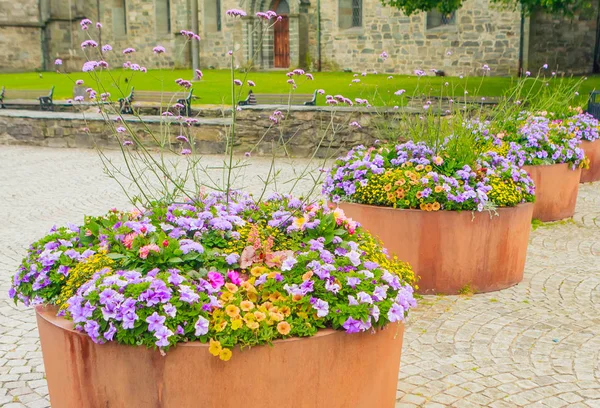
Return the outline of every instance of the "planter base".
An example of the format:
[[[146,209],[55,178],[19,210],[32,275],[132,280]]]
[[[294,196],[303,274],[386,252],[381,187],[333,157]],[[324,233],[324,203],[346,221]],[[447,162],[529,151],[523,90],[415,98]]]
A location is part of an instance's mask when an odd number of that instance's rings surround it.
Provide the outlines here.
[[[429,212],[418,210],[404,210],[349,203],[339,203],[346,215],[361,223],[364,227],[383,241],[385,247],[401,259],[410,263],[418,278],[419,294],[456,294],[466,289],[476,292],[488,292],[507,288],[522,281],[531,224],[533,203],[522,204],[516,207],[497,209],[497,216],[485,211],[481,213],[448,211]]]
[[[224,362],[209,354],[207,345],[196,342],[180,344],[168,351],[164,358],[157,350],[111,343],[97,345],[87,336],[73,330],[71,322],[55,316],[56,308],[37,306],[36,312],[51,403],[53,408],[116,408],[151,407],[155,408],[240,407],[250,408],[287,406],[313,408],[382,407],[394,407],[395,402],[404,326],[392,324],[376,333],[347,334],[339,331],[325,330],[310,338],[294,338],[274,342],[274,347],[260,346],[242,350],[236,349],[230,361]]]
[[[583,183],[600,181],[600,139],[592,142],[588,141],[583,141],[581,146],[590,161],[589,165],[589,169],[584,169],[582,170],[580,182]]]
[[[536,200],[532,218],[545,222],[556,221],[571,217],[574,215],[581,173],[581,169],[571,170],[567,164],[555,164],[549,165],[523,166],[523,169],[529,173],[534,182],[536,189]]]

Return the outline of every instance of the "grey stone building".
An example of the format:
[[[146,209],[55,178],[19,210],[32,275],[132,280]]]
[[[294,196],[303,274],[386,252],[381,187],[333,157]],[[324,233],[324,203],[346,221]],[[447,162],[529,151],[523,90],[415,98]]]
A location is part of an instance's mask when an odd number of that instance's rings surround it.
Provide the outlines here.
[[[335,70],[372,71],[407,74],[419,69],[438,69],[449,75],[477,75],[484,63],[492,68],[491,75],[515,74],[520,69],[536,70],[545,63],[555,70],[579,74],[598,72],[598,8],[570,19],[538,13],[523,18],[518,11],[497,9],[486,0],[466,0],[462,8],[448,16],[435,11],[408,16],[375,0],[28,0],[0,0],[0,71],[52,70],[55,58],[63,59],[63,70],[79,70],[86,57],[79,45],[90,36],[102,44],[110,44],[117,53],[128,46],[137,49],[134,61],[151,69],[158,66],[191,67],[192,49],[189,41],[179,34],[180,30],[190,30],[196,17],[200,36],[199,51],[200,67],[224,68],[229,64],[228,50],[234,50],[235,65],[260,69],[286,69],[300,67],[311,70]],[[267,23],[255,14],[272,9],[282,16],[281,21]],[[87,31],[80,30],[79,23],[84,18],[103,22],[99,33],[93,26]],[[242,9],[248,13],[245,17],[226,16],[227,9]],[[167,53],[157,58],[151,50],[156,44],[167,48]],[[198,16],[192,14],[191,1],[198,1]],[[390,56],[385,61],[378,56],[384,51]],[[97,59],[89,49],[88,58]]]

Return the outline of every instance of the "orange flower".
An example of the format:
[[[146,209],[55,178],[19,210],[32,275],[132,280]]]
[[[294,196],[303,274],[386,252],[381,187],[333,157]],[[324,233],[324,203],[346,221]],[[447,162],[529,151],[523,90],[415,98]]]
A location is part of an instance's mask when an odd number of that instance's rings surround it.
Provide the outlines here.
[[[246,312],[251,310],[255,307],[252,301],[242,301],[240,305],[241,310]]]
[[[258,322],[262,321],[266,319],[266,314],[262,312],[258,311],[256,311],[255,313],[254,311],[254,316]]]
[[[427,211],[431,212],[432,210],[432,205],[431,203],[427,203],[426,206],[426,211]]]
[[[435,192],[438,193],[442,192],[445,189],[442,186],[436,185],[434,189]]]
[[[396,195],[398,199],[403,199],[405,197],[405,193],[404,190],[400,189],[396,191]]]
[[[225,286],[229,292],[234,293],[236,293],[238,291],[238,287],[235,284],[231,283],[226,283]]]
[[[274,302],[280,299],[280,295],[279,292],[273,292],[273,293],[269,295],[269,300],[272,302]]]
[[[390,191],[392,187],[391,184],[388,183],[388,184],[384,186],[384,191],[388,192],[389,191]]]
[[[303,296],[300,294],[294,294],[292,298],[293,301],[296,302],[302,299]]]
[[[426,205],[424,203],[420,203],[420,209],[422,210],[426,210]]]
[[[228,305],[225,309],[227,315],[232,318],[235,318],[239,316],[240,309],[237,306],[233,305]]]
[[[290,324],[285,321],[282,321],[278,323],[277,327],[277,331],[284,336],[289,334],[291,329],[291,328]]]
[[[417,191],[416,198],[419,199],[422,197],[422,193],[420,190],[418,193]]]
[[[435,211],[441,210],[440,209],[441,207],[440,203],[436,202],[434,202],[432,206],[432,210]]]
[[[309,280],[313,275],[313,271],[309,271],[307,272],[302,276],[302,280],[305,281]]]
[[[291,314],[291,309],[287,306],[283,306],[278,310],[283,314],[287,317],[288,316]]]
[[[268,269],[264,267],[258,266],[254,266],[250,271],[250,272],[253,276],[257,276],[257,277],[268,271]]]
[[[425,168],[422,164],[418,164],[420,165],[415,166],[415,170],[420,171],[424,169]]]

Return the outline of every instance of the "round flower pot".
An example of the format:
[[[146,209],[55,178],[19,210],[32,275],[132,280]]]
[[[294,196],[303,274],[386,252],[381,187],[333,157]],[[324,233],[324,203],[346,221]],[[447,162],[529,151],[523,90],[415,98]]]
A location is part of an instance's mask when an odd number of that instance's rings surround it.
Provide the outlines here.
[[[521,204],[515,207],[499,208],[495,214],[489,212],[451,211],[430,212],[419,210],[398,209],[350,203],[339,203],[346,215],[357,221],[373,234],[381,239],[388,250],[411,265],[417,277],[418,292],[424,294],[457,294],[464,291],[487,292],[499,290],[515,285],[522,280],[530,231],[533,203]]]
[[[582,170],[580,182],[583,183],[600,181],[600,139],[599,139],[592,142],[588,141],[583,141],[581,146],[590,161],[589,165],[589,169],[584,169]]]
[[[261,346],[235,351],[230,361],[224,362],[208,353],[208,344],[196,342],[178,344],[162,356],[159,351],[144,347],[120,345],[116,343],[96,344],[86,335],[73,330],[71,321],[55,316],[56,308],[37,306],[36,313],[51,403],[54,408],[108,407],[115,408],[148,407],[175,408],[198,407],[271,407],[282,406],[305,407],[394,407],[404,328],[403,324],[392,324],[374,333],[347,334],[341,331],[325,330],[310,338],[295,338],[274,341],[272,346]]]
[[[555,221],[571,217],[574,215],[581,173],[581,169],[571,170],[568,164],[556,164],[550,165],[522,166],[529,173],[534,182],[536,190],[536,199],[533,214],[533,218],[544,222]]]

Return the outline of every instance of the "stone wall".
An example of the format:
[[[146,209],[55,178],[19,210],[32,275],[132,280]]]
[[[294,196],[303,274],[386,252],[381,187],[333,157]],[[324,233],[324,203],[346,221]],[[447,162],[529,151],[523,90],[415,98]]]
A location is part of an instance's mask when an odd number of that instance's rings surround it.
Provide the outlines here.
[[[373,110],[342,108],[336,110],[335,119],[331,123],[331,108],[296,107],[288,113],[282,125],[273,126],[269,118],[273,111],[273,107],[256,106],[243,109],[237,116],[235,153],[251,151],[256,155],[271,155],[274,145],[278,155],[289,155],[295,157],[310,157],[316,150],[319,157],[335,156],[358,144],[373,144],[375,139],[381,138],[380,125],[390,123],[391,112],[377,112]],[[86,113],[85,118],[81,113],[65,112],[56,113],[15,110],[0,110],[0,144],[19,144],[54,147],[73,147],[86,148],[96,146],[118,148],[113,120],[107,123],[100,114]],[[205,154],[220,154],[225,152],[225,141],[231,119],[218,117],[223,111],[202,112],[203,117],[194,126],[182,128],[184,134],[196,142],[197,152]],[[127,117],[128,124],[142,140],[151,141],[145,130],[146,126],[156,135],[170,128],[169,138],[175,143],[175,137],[182,132],[179,126],[164,127],[165,119],[160,117],[144,117],[144,127],[133,117]],[[355,120],[363,126],[357,130],[349,127],[348,123]]]
[[[470,75],[481,74],[481,65],[488,64],[493,75],[513,74],[517,71],[519,47],[519,14],[512,11],[501,11],[494,8],[488,0],[468,0],[463,3],[463,7],[456,12],[454,24],[427,29],[425,12],[408,17],[391,7],[382,6],[381,1],[363,0],[363,26],[345,29],[338,28],[338,0],[322,0],[322,58],[324,67],[350,68],[354,71],[376,70],[380,72],[411,74],[417,69],[427,70],[432,69],[441,70],[450,75]],[[311,34],[311,55],[317,56],[316,38]],[[389,59],[385,62],[377,57],[383,50],[389,54]]]
[[[596,36],[598,12],[598,2],[592,2],[590,9],[585,12],[579,13],[573,17],[566,17],[538,12],[533,13],[530,17],[529,38],[529,55],[527,68],[534,73],[544,64],[548,64],[551,70],[576,74],[586,74],[592,72],[594,64],[594,52],[596,41]]]
[[[38,0],[25,0],[21,1],[7,0],[0,0],[0,71],[10,72],[28,70],[37,70],[42,68],[42,50],[40,38],[41,33]]]

